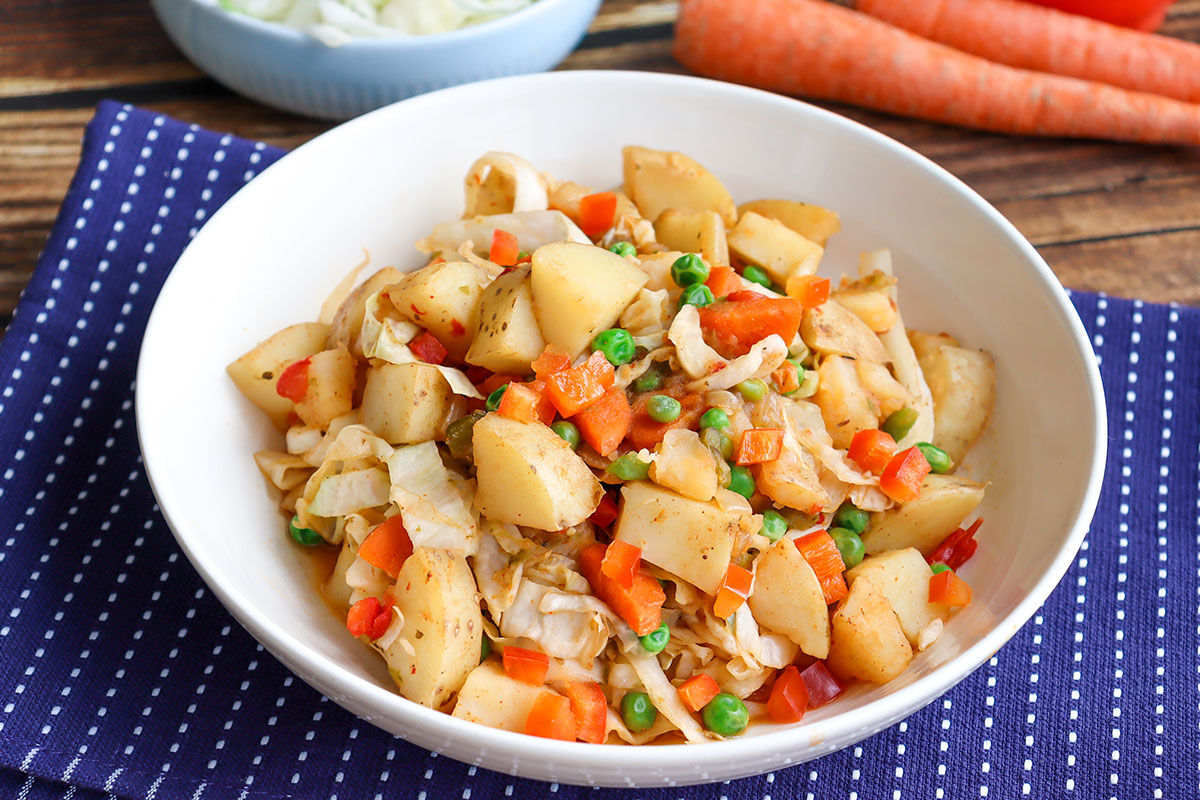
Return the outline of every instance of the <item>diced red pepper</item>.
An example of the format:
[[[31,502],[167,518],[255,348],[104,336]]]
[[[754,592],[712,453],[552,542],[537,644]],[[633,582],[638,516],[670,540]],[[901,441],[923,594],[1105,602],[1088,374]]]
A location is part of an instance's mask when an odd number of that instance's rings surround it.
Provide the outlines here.
[[[788,294],[800,301],[805,308],[814,308],[824,303],[829,299],[831,286],[830,279],[826,277],[819,277],[815,275],[789,278],[787,288]]]
[[[895,453],[896,443],[891,435],[879,429],[868,429],[857,432],[853,438],[848,453],[849,458],[858,464],[861,469],[876,474],[882,473]]]
[[[709,276],[705,283],[709,288],[715,298],[722,298],[741,290],[743,286],[742,282],[735,270],[728,266],[713,266],[710,270]]]
[[[555,410],[549,398],[545,396],[545,383],[537,380],[527,383],[510,382],[500,401],[497,411],[500,415],[522,422],[540,422],[548,425],[554,420]]]
[[[780,335],[786,345],[797,335],[803,313],[803,305],[797,299],[769,297],[747,290],[731,293],[724,299],[698,309],[701,326],[714,349],[726,358],[736,358],[749,352],[754,344],[772,334]]]
[[[932,468],[921,450],[914,446],[894,455],[880,476],[879,487],[882,492],[900,504],[910,502],[920,497],[922,483],[926,475],[930,473]]]
[[[374,528],[359,547],[357,554],[371,565],[382,570],[394,579],[397,577],[404,563],[413,551],[413,545],[400,515],[396,514]]]
[[[966,529],[960,527],[944,539],[930,554],[926,560],[931,565],[942,563],[955,570],[959,569],[976,551],[978,544],[974,537],[983,521],[980,517]]]
[[[502,267],[510,267],[516,265],[519,254],[519,245],[518,238],[509,232],[499,229],[494,229],[489,252],[489,260]]]
[[[481,383],[477,385],[478,391],[486,397],[494,391],[504,385],[523,381],[520,376],[509,375],[500,373],[495,373],[490,375]]]
[[[625,588],[632,588],[634,580],[641,566],[641,548],[635,546],[619,540],[614,540],[608,546],[601,564],[601,573]]]
[[[503,649],[502,660],[504,670],[507,676],[513,679],[537,686],[543,685],[549,670],[549,658],[546,654],[531,650],[507,645]]]
[[[779,458],[782,451],[784,429],[755,428],[744,431],[738,446],[736,456],[736,463],[743,466],[773,461]]]
[[[735,564],[730,564],[714,601],[713,612],[718,618],[725,619],[731,616],[744,604],[751,593],[753,585],[753,573]]]
[[[564,690],[577,725],[575,737],[582,741],[595,744],[602,744],[606,740],[607,718],[607,700],[599,683],[578,681],[567,681],[564,685]]]
[[[383,636],[391,622],[392,612],[390,605],[386,607],[373,597],[366,597],[355,604],[350,608],[347,618],[347,627],[351,634],[357,637],[366,637],[372,641],[376,640]]]
[[[624,390],[615,384],[607,390],[601,398],[580,411],[572,419],[579,429],[582,439],[602,456],[607,456],[617,449],[626,436],[632,423],[633,413]]]
[[[605,492],[598,506],[589,518],[590,522],[598,527],[605,528],[609,527],[616,519],[619,512],[618,505],[611,492],[605,491]]]
[[[813,708],[819,708],[834,699],[844,691],[844,687],[840,683],[829,671],[823,661],[817,661],[800,673],[808,693],[809,706]]]
[[[784,724],[800,721],[803,717],[809,704],[809,691],[796,666],[788,666],[780,673],[772,687],[767,702],[768,713],[772,722]]]
[[[684,706],[693,712],[698,712],[712,700],[720,691],[720,687],[712,677],[706,673],[697,673],[685,681],[677,687],[677,692]]]
[[[579,205],[579,227],[587,236],[594,238],[604,233],[612,227],[614,223],[617,203],[617,198],[614,192],[608,191],[588,195],[581,198]]]
[[[826,603],[831,604],[841,599],[849,592],[843,576],[845,565],[834,541],[827,531],[816,531],[794,540],[795,545],[814,571],[822,588]]]
[[[428,331],[424,331],[408,343],[409,348],[421,361],[432,364],[439,365],[443,363],[448,355],[448,351],[436,337]]]
[[[615,370],[602,351],[595,351],[588,360],[576,366],[554,373],[546,378],[547,392],[555,406],[563,417],[570,417],[600,399],[615,382]]]
[[[771,373],[771,378],[778,392],[782,394],[787,394],[796,391],[800,388],[800,384],[797,367],[793,364],[785,362],[783,365]]]
[[[295,361],[283,370],[276,382],[276,392],[280,396],[297,403],[302,402],[307,394],[309,379],[308,374],[312,356]]]
[[[532,362],[532,368],[539,379],[545,380],[548,376],[566,369],[570,366],[572,360],[567,352],[553,345],[547,345],[542,354]]]
[[[930,577],[928,599],[930,603],[935,603],[952,607],[963,607],[969,604],[972,598],[971,587],[952,570],[946,570]]]
[[[597,597],[610,606],[614,612],[629,624],[637,635],[644,636],[657,629],[661,622],[661,609],[666,597],[659,582],[643,569],[638,572],[631,588],[623,587],[616,581],[603,574],[602,565],[607,546],[600,543],[592,543],[579,554],[580,571],[588,581]]]
[[[568,741],[575,741],[578,726],[568,698],[549,692],[541,692],[535,700],[527,716],[524,732],[529,735]]]

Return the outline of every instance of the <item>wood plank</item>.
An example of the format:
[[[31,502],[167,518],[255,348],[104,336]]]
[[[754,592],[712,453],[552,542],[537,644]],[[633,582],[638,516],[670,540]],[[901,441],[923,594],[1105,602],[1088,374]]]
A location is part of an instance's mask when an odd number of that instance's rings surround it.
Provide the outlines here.
[[[1074,244],[1042,246],[1039,251],[1066,286],[1089,291],[1103,291],[1116,296],[1135,297],[1154,302],[1175,302],[1191,305],[1200,305],[1200,230],[1186,230],[1149,236],[1135,236]]]

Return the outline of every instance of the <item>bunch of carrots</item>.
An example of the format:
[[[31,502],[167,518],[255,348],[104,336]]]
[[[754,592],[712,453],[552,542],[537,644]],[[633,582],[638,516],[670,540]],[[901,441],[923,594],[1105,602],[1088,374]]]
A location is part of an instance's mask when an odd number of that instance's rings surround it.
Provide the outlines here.
[[[858,105],[895,114],[998,132],[1200,146],[1200,44],[1123,28],[1017,0],[857,0],[853,9],[821,0],[681,0],[674,55],[693,72],[785,93]]]

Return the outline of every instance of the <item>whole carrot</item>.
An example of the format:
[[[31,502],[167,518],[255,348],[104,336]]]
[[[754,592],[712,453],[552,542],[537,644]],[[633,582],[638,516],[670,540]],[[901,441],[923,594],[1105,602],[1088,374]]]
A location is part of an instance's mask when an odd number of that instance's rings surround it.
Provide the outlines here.
[[[860,13],[817,0],[681,0],[675,40],[675,57],[689,69],[709,76],[788,93],[855,104],[895,114],[1001,132],[1162,143],[1200,145],[1200,106],[1081,80],[1021,70],[994,63],[921,38]]]
[[[1013,0],[857,0],[857,10],[912,33],[995,62],[1026,69],[1064,75],[1191,102],[1200,102],[1200,45],[1173,38],[1134,31],[1060,11]]]

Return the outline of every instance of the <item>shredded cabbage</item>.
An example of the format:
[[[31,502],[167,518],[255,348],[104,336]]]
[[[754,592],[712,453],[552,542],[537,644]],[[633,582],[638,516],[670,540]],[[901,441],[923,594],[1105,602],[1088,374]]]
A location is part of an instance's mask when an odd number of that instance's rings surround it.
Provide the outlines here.
[[[330,475],[323,479],[315,495],[307,507],[308,513],[323,517],[334,517],[361,510],[381,506],[388,502],[390,484],[387,473],[380,469],[373,468]]]
[[[414,545],[459,550],[471,556],[478,548],[479,533],[475,518],[453,473],[444,464],[434,442],[423,443],[397,448],[387,461],[391,484],[391,499],[401,510],[405,527]]]
[[[531,252],[546,244],[565,241],[590,244],[591,240],[560,210],[535,210],[475,217],[436,225],[430,235],[416,244],[422,252],[457,250],[467,241],[487,249],[495,231],[501,229],[517,237],[520,250]]]
[[[688,389],[696,392],[731,388],[747,380],[765,377],[779,367],[787,357],[787,345],[778,334],[771,334],[753,345],[749,352],[728,362],[725,368],[696,380],[688,385]]]

